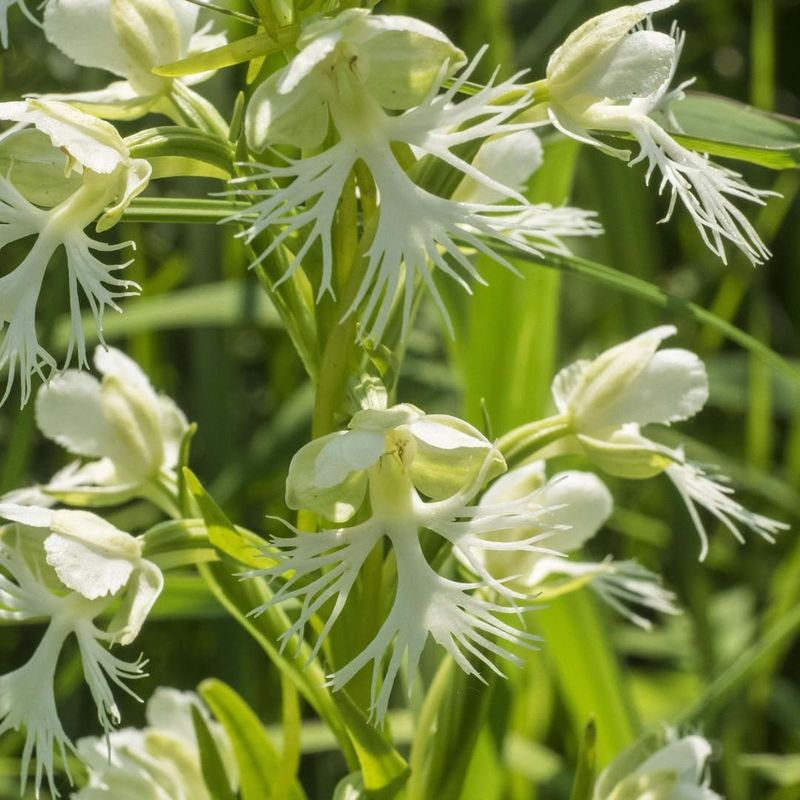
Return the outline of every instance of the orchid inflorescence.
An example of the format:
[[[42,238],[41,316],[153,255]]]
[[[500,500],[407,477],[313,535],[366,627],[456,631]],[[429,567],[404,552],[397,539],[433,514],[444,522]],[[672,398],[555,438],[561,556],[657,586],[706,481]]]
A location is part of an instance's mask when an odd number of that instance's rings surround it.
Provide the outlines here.
[[[101,90],[40,96],[0,103],[0,118],[10,124],[0,136],[0,248],[23,256],[0,277],[0,368],[7,371],[3,402],[18,381],[23,406],[41,377],[34,413],[41,433],[77,459],[40,484],[0,497],[0,620],[47,623],[32,657],[0,678],[0,733],[24,729],[21,786],[35,757],[34,788],[57,792],[55,753],[68,773],[74,755],[88,766],[87,784],[75,796],[208,797],[195,718],[202,717],[226,762],[226,785],[233,793],[238,780],[230,743],[197,697],[160,688],[148,703],[148,728],[122,730],[113,688],[133,694],[129,682],[144,676],[145,657],[123,660],[110,648],[134,642],[164,585],[164,572],[192,561],[158,548],[164,530],[204,540],[197,562],[232,558],[206,529],[206,510],[184,472],[193,428],[174,401],[156,392],[141,367],[103,339],[103,312],[140,291],[111,253],[132,244],[93,238],[116,226],[152,180],[175,176],[195,156],[154,149],[173,134],[188,147],[190,130],[229,160],[228,217],[256,269],[272,270],[266,282],[295,341],[300,341],[282,291],[299,277],[308,315],[332,306],[336,325],[354,321],[346,346],[397,348],[411,330],[421,290],[430,296],[451,336],[455,334],[440,274],[469,291],[483,280],[478,263],[488,259],[516,272],[519,257],[570,256],[566,240],[603,233],[593,211],[530,201],[529,183],[545,157],[538,130],[544,126],[646,170],[669,196],[668,219],[680,199],[708,248],[723,260],[729,243],[757,264],[770,252],[736,202],[762,205],[770,193],[749,187],[739,174],[686,147],[671,134],[687,83],[672,87],[685,35],[653,31],[651,17],[678,0],[651,0],[600,14],[570,34],[549,60],[544,80],[532,82],[525,71],[475,84],[486,50],[469,57],[439,30],[419,20],[353,8],[301,15],[285,28],[285,65],[265,76],[232,126],[195,88],[223,62],[210,60],[194,72],[170,73],[165,63],[187,64],[206,51],[227,52],[225,35],[199,26],[198,5],[187,0],[45,0],[41,21],[46,38],[75,63],[111,72],[120,79]],[[706,513],[744,542],[743,528],[771,542],[787,525],[742,507],[725,478],[687,458],[684,447],[662,445],[648,427],[683,422],[700,412],[710,395],[704,363],[688,349],[658,349],[677,329],[663,324],[560,371],[551,384],[555,414],[514,428],[495,439],[460,418],[388,401],[393,388],[357,371],[358,386],[290,462],[285,503],[298,517],[279,520],[258,547],[233,525],[248,555],[232,572],[264,597],[250,615],[283,614],[279,645],[327,671],[327,686],[336,692],[370,668],[367,718],[382,724],[401,681],[410,694],[430,639],[462,671],[481,680],[519,661],[522,649],[548,645],[525,627],[530,612],[584,586],[622,617],[647,630],[657,614],[679,615],[678,598],[652,570],[632,559],[593,558],[584,551],[614,513],[612,490],[598,475],[640,481],[666,474],[686,506],[705,560],[710,547]],[[658,747],[649,740],[607,767],[595,785],[595,799],[644,796],[717,797],[703,783],[708,741],[667,732]],[[59,654],[73,634],[105,739],[73,742],[59,719],[54,687]],[[329,646],[377,557],[387,595],[373,598],[381,617],[371,639],[344,658]],[[40,340],[35,316],[45,281],[52,283],[64,250],[71,332],[63,366]],[[172,520],[139,536],[121,530],[94,512],[137,499]],[[109,120],[134,121],[148,114],[166,115],[172,125],[124,139]],[[90,369],[81,304],[88,305],[100,342]],[[634,138],[639,154],[607,144],[607,133]],[[0,0],[0,39],[9,47],[6,13],[16,3]],[[563,457],[582,459],[583,469],[564,468]],[[326,364],[311,375],[322,384]]]

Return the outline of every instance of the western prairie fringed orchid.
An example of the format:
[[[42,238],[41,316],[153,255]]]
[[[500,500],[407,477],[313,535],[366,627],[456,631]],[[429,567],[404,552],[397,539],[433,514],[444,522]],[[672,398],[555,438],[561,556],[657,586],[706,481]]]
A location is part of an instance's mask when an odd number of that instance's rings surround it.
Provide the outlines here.
[[[33,373],[45,380],[58,369],[54,357],[38,342],[36,326],[36,312],[44,277],[54,256],[62,247],[66,255],[71,325],[71,334],[65,364],[75,355],[79,366],[88,366],[80,305],[81,292],[89,306],[101,335],[104,309],[119,310],[117,299],[137,293],[137,284],[115,276],[127,263],[106,264],[95,255],[125,248],[131,243],[112,245],[90,237],[84,230],[96,219],[96,229],[103,232],[117,223],[129,202],[146,188],[152,170],[147,160],[131,158],[124,142],[113,126],[59,101],[32,100],[0,104],[0,119],[16,123],[0,137],[0,158],[7,166],[6,175],[0,177],[0,248],[31,236],[36,238],[21,263],[0,278],[0,369],[7,369],[6,387],[1,400],[8,399],[15,377],[20,381],[21,405],[30,397]]]
[[[140,541],[95,515],[85,511],[57,510],[0,503],[0,517],[11,523],[0,530],[0,620],[47,620],[47,627],[32,657],[20,667],[0,677],[0,733],[25,728],[25,742],[21,766],[21,793],[25,786],[31,757],[36,756],[35,789],[37,796],[45,776],[52,794],[57,795],[54,779],[53,754],[58,749],[69,777],[68,752],[75,749],[59,720],[54,691],[55,671],[65,639],[74,634],[79,647],[84,678],[97,708],[98,721],[107,734],[121,719],[112,691],[112,684],[135,697],[127,682],[144,676],[142,657],[134,661],[124,661],[106,649],[115,643],[126,645],[134,641],[163,587],[163,575],[156,565],[143,557]],[[101,629],[95,621],[116,600],[122,600],[107,629]]]

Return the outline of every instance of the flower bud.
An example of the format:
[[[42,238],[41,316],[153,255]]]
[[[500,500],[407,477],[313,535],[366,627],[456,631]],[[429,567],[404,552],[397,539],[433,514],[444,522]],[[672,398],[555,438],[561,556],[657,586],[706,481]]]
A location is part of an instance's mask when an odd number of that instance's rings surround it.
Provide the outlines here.
[[[707,760],[712,756],[712,747],[706,739],[698,735],[691,735],[679,739],[675,733],[669,730],[664,733],[647,736],[619,755],[599,776],[591,800],[639,800],[646,797],[650,800],[720,800],[720,796],[708,788],[705,777]]]

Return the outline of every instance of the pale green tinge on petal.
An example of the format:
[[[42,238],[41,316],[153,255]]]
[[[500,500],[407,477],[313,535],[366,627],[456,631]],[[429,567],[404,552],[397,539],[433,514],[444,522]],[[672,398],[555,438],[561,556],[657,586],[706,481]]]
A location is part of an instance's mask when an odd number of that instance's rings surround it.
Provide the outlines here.
[[[378,431],[386,433],[402,425],[408,425],[425,416],[421,410],[412,404],[404,403],[385,409],[369,408],[356,412],[348,426],[352,430]]]
[[[603,439],[579,434],[576,438],[581,448],[594,464],[608,474],[627,479],[649,479],[663,472],[681,459],[680,453],[650,441],[640,434],[637,425],[625,426]]]
[[[189,40],[176,16],[176,7],[164,0],[51,0],[47,5],[44,17],[44,28],[47,39],[77,64],[106,70],[128,80],[140,95],[157,93],[169,87],[171,80],[152,75],[151,69],[159,64],[177,60],[184,56],[188,48]],[[190,12],[195,19],[197,12]]]
[[[652,0],[634,5],[622,6],[590,19],[570,34],[560,47],[555,50],[549,59],[546,72],[548,83],[552,86],[560,86],[559,91],[578,85],[592,75],[605,54],[625,37],[631,29],[648,15],[675,5],[679,0]]]
[[[111,0],[111,24],[118,44],[129,58],[134,69],[125,76],[143,95],[169,89],[171,79],[155,76],[151,71],[154,66],[179,60],[185,52],[182,32],[175,14],[173,5],[163,0]]]
[[[65,103],[41,99],[31,99],[21,103],[17,102],[0,104],[0,119],[32,125],[49,137],[54,147],[63,149],[69,156],[81,165],[99,174],[110,174],[128,161],[127,149],[120,135],[112,125],[76,109]]]
[[[315,440],[304,446],[293,458],[290,464],[286,485],[286,504],[293,509],[307,509],[336,522],[343,522],[351,518],[364,500],[368,482],[366,472],[358,469],[346,474],[341,482],[329,487],[320,487],[317,483],[317,459],[320,453],[334,441],[347,436],[349,432],[338,432]]]
[[[152,166],[146,159],[132,159],[124,173],[124,182],[120,187],[120,191],[114,204],[105,210],[96,225],[96,231],[101,232],[107,230],[118,222],[133,199],[147,188],[152,172]]]
[[[314,482],[321,489],[329,489],[343,483],[352,472],[366,469],[376,463],[384,451],[385,443],[384,435],[379,432],[354,430],[345,432],[341,436],[332,435],[318,454],[314,466]]]
[[[261,151],[270,144],[286,144],[306,148],[317,148],[326,137],[329,126],[329,112],[327,103],[322,95],[316,91],[313,80],[308,80],[286,92],[280,91],[281,72],[272,75],[256,89],[249,103],[245,117],[245,133],[250,149]]]
[[[82,180],[80,175],[74,172],[66,177],[67,156],[61,151],[53,146],[48,136],[37,129],[24,129],[3,140],[0,146],[0,174],[4,175],[27,201],[41,207],[50,208],[64,201],[79,188]]]
[[[109,120],[135,120],[152,110],[156,110],[156,106],[162,99],[160,95],[141,95],[134,89],[128,81],[114,81],[103,89],[65,94],[49,94],[48,99],[58,101],[67,102],[82,111]]]
[[[415,438],[416,448],[409,466],[409,472],[413,485],[430,499],[437,500],[451,496],[462,490],[476,479],[488,457],[493,463],[486,476],[487,481],[505,471],[506,465],[502,455],[476,428],[457,418],[445,415],[426,415],[421,419],[408,425],[408,431]]]
[[[58,510],[53,512],[49,528],[54,532],[44,543],[47,561],[55,570],[60,580],[69,588],[90,599],[116,594],[127,582],[141,558],[141,545],[135,538],[120,530],[96,515],[86,511],[70,510]]]
[[[131,643],[138,635],[154,604],[163,590],[164,580],[161,570],[154,563],[141,558],[124,595],[121,606],[109,624],[109,631],[122,646]]]
[[[412,18],[399,16],[377,15],[366,19],[364,24],[370,26],[374,32],[361,49],[361,58],[366,60],[365,86],[384,108],[395,110],[404,110],[420,105],[440,75],[443,64],[447,63],[447,75],[451,76],[467,63],[466,55],[458,48],[440,31],[432,26]]]

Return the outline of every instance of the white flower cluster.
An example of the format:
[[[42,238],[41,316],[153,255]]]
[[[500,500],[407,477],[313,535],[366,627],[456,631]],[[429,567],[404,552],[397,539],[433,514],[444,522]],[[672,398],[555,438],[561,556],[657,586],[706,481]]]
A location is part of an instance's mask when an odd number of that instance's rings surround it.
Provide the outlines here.
[[[196,29],[199,7],[181,0],[50,0],[45,4],[43,29],[47,38],[78,64],[105,69],[125,78],[99,91],[0,103],[0,120],[13,123],[0,137],[0,251],[30,236],[36,240],[19,263],[0,277],[0,370],[8,370],[1,402],[6,400],[16,379],[20,381],[22,406],[29,400],[34,373],[46,381],[58,368],[54,358],[37,340],[36,311],[46,271],[62,247],[66,258],[71,322],[71,336],[65,365],[76,355],[79,368],[88,366],[80,306],[82,294],[94,317],[101,342],[104,311],[109,307],[119,312],[118,299],[138,292],[139,286],[116,275],[128,263],[106,264],[97,255],[129,247],[132,243],[111,245],[88,235],[85,230],[95,220],[98,234],[115,225],[132,200],[146,188],[153,172],[148,160],[131,157],[127,144],[112,125],[100,119],[134,119],[152,111],[165,114],[178,122],[186,122],[187,97],[213,120],[220,115],[182,81],[157,77],[150,71],[158,64],[224,43],[224,37]],[[9,0],[0,0],[0,36],[7,47],[6,14]],[[195,83],[209,77],[206,72],[188,83]]]
[[[551,122],[565,134],[624,160],[630,159],[631,152],[607,145],[591,135],[591,131],[628,134],[638,142],[641,151],[630,163],[647,162],[646,181],[657,169],[661,174],[660,190],[669,189],[670,202],[665,221],[671,217],[677,198],[685,206],[708,248],[725,262],[724,239],[738,247],[754,265],[771,255],[750,222],[734,203],[742,199],[762,206],[769,192],[751,189],[737,172],[711,163],[708,157],[692,152],[678,143],[665,129],[658,116],[678,127],[669,106],[681,100],[686,83],[670,89],[685,39],[675,27],[670,35],[651,30],[649,15],[675,5],[679,0],[649,0],[630,6],[623,6],[591,19],[574,31],[552,55],[547,66],[548,115]]]
[[[143,542],[86,510],[52,508],[59,501],[81,507],[117,504],[136,496],[148,499],[171,515],[178,517],[176,477],[180,444],[188,426],[182,413],[170,399],[156,394],[141,369],[120,351],[99,349],[94,357],[103,382],[78,371],[68,371],[40,390],[36,405],[38,423],[43,433],[70,451],[93,460],[71,464],[45,485],[18,490],[0,498],[0,518],[7,523],[0,530],[0,621],[47,621],[41,641],[27,662],[0,678],[0,733],[25,728],[21,773],[23,790],[31,757],[36,756],[35,787],[37,797],[44,778],[56,797],[53,756],[58,750],[70,781],[68,754],[75,753],[89,764],[93,781],[78,797],[96,797],[101,784],[122,789],[120,773],[127,773],[133,753],[161,739],[125,731],[113,735],[99,747],[83,742],[76,749],[59,720],[53,689],[60,649],[72,634],[78,642],[85,680],[97,707],[98,719],[107,735],[121,719],[112,691],[114,685],[135,697],[127,682],[144,676],[142,658],[126,662],[107,648],[133,643],[165,583],[159,567],[143,555]],[[109,745],[121,760],[99,767],[99,750],[107,760]],[[155,763],[152,775],[155,782],[163,780],[163,769]],[[158,798],[183,797],[164,788]]]
[[[520,191],[538,162],[530,152],[530,132],[521,147],[515,134],[528,131],[532,124],[512,121],[530,104],[531,93],[517,84],[518,75],[498,83],[493,80],[474,94],[458,99],[483,53],[466,65],[466,57],[439,31],[413,18],[372,15],[362,9],[350,9],[331,19],[311,23],[298,40],[299,55],[257,88],[247,110],[246,137],[253,151],[269,150],[273,163],[260,166],[238,180],[239,184],[266,183],[269,188],[239,190],[256,202],[240,216],[249,224],[244,236],[249,243],[266,230],[281,230],[258,255],[259,260],[296,235],[301,237],[285,277],[299,267],[317,242],[321,250],[320,296],[333,290],[334,258],[333,231],[335,214],[348,176],[358,162],[367,166],[380,202],[365,252],[366,268],[346,316],[357,312],[369,336],[380,340],[400,291],[404,332],[408,328],[417,277],[422,279],[448,325],[450,321],[432,275],[435,267],[470,291],[468,280],[482,281],[464,247],[485,254],[513,270],[497,245],[533,252],[564,249],[559,236],[597,235],[599,228],[588,213],[575,209],[531,205]],[[468,182],[451,198],[435,195],[414,181],[395,152],[404,147],[413,161],[430,157],[452,167]],[[294,160],[274,149],[284,143],[320,151]],[[485,158],[465,159],[458,152],[489,139]],[[516,156],[496,178],[497,165],[511,155]],[[324,147],[332,131],[336,142]]]
[[[45,620],[48,624],[37,649],[25,664],[0,677],[0,733],[25,727],[26,737],[21,766],[21,793],[25,785],[31,756],[36,755],[35,785],[37,796],[44,776],[55,796],[53,750],[58,748],[68,774],[67,751],[75,749],[59,721],[54,692],[55,671],[63,644],[70,635],[75,635],[80,651],[84,677],[96,705],[100,724],[107,733],[121,718],[111,690],[113,684],[136,697],[126,682],[144,676],[142,659],[126,662],[106,649],[113,644],[130,644],[137,636],[164,583],[159,568],[143,557],[140,541],[87,511],[57,510],[2,503],[0,507],[0,518],[14,524],[0,528],[0,620]],[[95,620],[117,600],[120,604],[107,629],[102,629]]]
[[[486,481],[506,469],[501,455],[476,429],[451,416],[425,414],[412,405],[400,405],[385,409],[366,409],[354,415],[348,430],[317,439],[300,450],[291,463],[287,486],[287,504],[292,508],[306,508],[338,524],[350,520],[369,499],[370,515],[363,523],[306,534],[294,529],[291,536],[273,538],[275,565],[253,573],[275,577],[290,573],[261,611],[276,603],[298,598],[302,605],[294,623],[283,635],[283,644],[302,632],[312,617],[331,599],[334,605],[316,641],[315,654],[339,616],[367,555],[386,538],[392,545],[397,567],[397,581],[393,603],[378,633],[360,654],[329,676],[335,689],[344,685],[366,665],[373,664],[372,711],[378,720],[384,716],[404,655],[408,658],[408,673],[412,682],[424,645],[429,635],[469,674],[478,674],[471,658],[498,672],[494,657],[517,661],[505,643],[530,643],[536,638],[499,619],[498,615],[518,612],[512,601],[523,596],[491,576],[478,554],[482,551],[553,552],[541,546],[554,531],[536,492],[495,504],[469,505]],[[463,583],[443,577],[427,561],[420,538],[424,529],[437,535],[480,575],[479,582]],[[496,532],[522,527],[536,528],[529,536],[509,543],[491,535]],[[487,588],[513,604],[504,606],[481,594]],[[391,656],[381,685],[382,664],[389,652]]]

